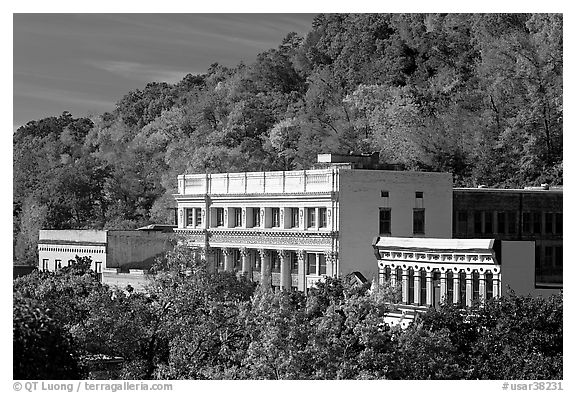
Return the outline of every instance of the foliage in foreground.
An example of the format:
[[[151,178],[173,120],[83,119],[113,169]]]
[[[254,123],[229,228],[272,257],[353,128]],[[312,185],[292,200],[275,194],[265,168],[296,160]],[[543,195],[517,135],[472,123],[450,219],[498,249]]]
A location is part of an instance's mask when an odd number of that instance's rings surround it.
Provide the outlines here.
[[[145,293],[112,289],[98,283],[85,264],[55,273],[36,273],[14,280],[14,377],[62,379],[76,377],[83,371],[80,358],[95,354],[124,357],[122,378],[136,379],[562,379],[563,354],[562,349],[562,295],[538,298],[516,296],[512,293],[501,299],[463,309],[448,304],[426,313],[407,329],[391,328],[382,321],[394,292],[386,288],[370,290],[368,286],[353,286],[342,279],[327,279],[305,297],[299,292],[272,293],[227,273],[209,273],[205,264],[185,248],[176,248],[155,266],[156,274]]]

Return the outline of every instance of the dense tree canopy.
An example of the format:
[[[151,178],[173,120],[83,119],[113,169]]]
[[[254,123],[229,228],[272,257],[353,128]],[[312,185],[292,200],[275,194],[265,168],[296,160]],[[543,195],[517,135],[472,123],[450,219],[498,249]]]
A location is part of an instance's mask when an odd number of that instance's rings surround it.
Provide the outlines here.
[[[317,16],[305,38],[290,32],[279,45],[260,54],[252,64],[227,67],[214,63],[203,75],[188,75],[174,85],[152,81],[143,88],[126,93],[113,112],[86,118],[75,118],[69,113],[28,123],[14,133],[14,228],[15,258],[21,262],[34,262],[38,228],[132,228],[152,222],[169,222],[177,174],[209,171],[216,172],[309,169],[319,152],[380,152],[381,160],[415,170],[453,172],[456,185],[516,187],[541,183],[562,184],[563,67],[562,14],[333,14]]]
[[[189,249],[177,247],[154,265],[154,274],[145,292],[110,288],[97,282],[88,260],[79,258],[72,266],[55,273],[34,273],[14,281],[14,377],[30,379],[48,378],[55,379],[86,377],[85,359],[90,356],[122,357],[123,361],[120,377],[130,379],[522,379],[540,380],[562,379],[563,351],[563,317],[562,294],[543,298],[522,297],[512,294],[467,308],[445,305],[436,310],[430,309],[405,330],[387,325],[383,319],[394,301],[395,291],[386,286],[354,285],[344,280],[329,278],[304,296],[301,292],[271,292],[226,272],[209,273],[205,261],[197,259]]]

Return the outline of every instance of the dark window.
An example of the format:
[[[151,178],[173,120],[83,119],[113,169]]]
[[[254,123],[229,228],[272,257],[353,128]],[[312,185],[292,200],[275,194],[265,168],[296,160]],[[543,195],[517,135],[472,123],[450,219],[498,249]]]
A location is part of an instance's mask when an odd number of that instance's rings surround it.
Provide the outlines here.
[[[505,212],[498,212],[497,215],[497,232],[501,234],[504,234],[506,229],[506,216]]]
[[[196,208],[195,211],[195,219],[196,227],[201,227],[202,223],[201,208]]]
[[[308,228],[315,227],[316,225],[316,209],[314,208],[308,208],[307,211],[307,222],[308,220],[307,226]]]
[[[487,234],[492,234],[493,232],[493,212],[491,211],[485,211],[484,214],[484,233]]]
[[[408,270],[408,296],[407,303],[409,304],[413,304],[414,302],[414,271],[411,267]]]
[[[425,305],[427,300],[427,289],[426,272],[422,270],[419,272],[420,278],[420,303],[421,305]]]
[[[321,275],[325,275],[326,273],[326,259],[324,254],[319,254],[318,257],[318,274]]]
[[[468,219],[468,212],[466,211],[458,211],[456,217],[457,215],[457,233],[461,235],[467,235]]]
[[[240,208],[234,208],[234,226],[237,227],[241,227],[242,225],[242,209]]]
[[[479,273],[475,271],[474,271],[472,275],[472,299],[475,300],[479,300],[479,292],[480,294],[479,287]]]
[[[454,284],[452,271],[449,271],[446,273],[447,287],[446,299],[442,299],[448,304],[453,303]]]
[[[389,196],[389,191],[381,191],[381,197],[388,198]]]
[[[523,233],[527,234],[532,233],[532,216],[531,212],[524,212],[522,215],[522,229]]]
[[[379,234],[382,235],[390,235],[391,233],[391,210],[388,208],[380,208],[379,211]]]
[[[418,198],[423,198],[423,192],[419,191],[418,190],[415,194],[415,197]]]
[[[544,214],[545,233],[548,234],[552,234],[553,232],[553,226],[554,228],[553,222],[554,214],[552,213],[548,213],[548,212]]]
[[[292,228],[296,228],[299,227],[299,209],[297,208],[291,208],[291,226]]]
[[[194,221],[193,217],[194,209],[185,209],[186,211],[186,219],[185,226],[192,226],[194,225]]]
[[[508,230],[508,234],[515,234],[517,231],[516,216],[516,212],[512,211],[510,211],[507,213],[508,223],[507,222]]]
[[[533,230],[535,234],[540,234],[541,232],[541,219],[542,217],[541,212],[534,212],[533,216],[533,220],[534,230]]]
[[[224,208],[216,208],[216,226],[223,226],[224,224]]]
[[[482,212],[480,211],[475,211],[474,214],[474,234],[476,234],[477,235],[482,234]]]
[[[415,208],[413,211],[413,234],[424,234],[425,232],[425,210],[420,208]]]
[[[459,275],[459,290],[460,294],[459,299],[461,304],[465,304],[466,302],[466,273],[464,272],[460,272]]]
[[[326,228],[327,226],[327,208],[319,208],[319,227],[322,228]]]
[[[240,250],[236,249],[233,252],[234,270],[237,271],[241,270],[241,264],[242,266]]]
[[[561,246],[557,246],[555,250],[555,267],[559,267],[562,268],[563,262],[563,247]]]
[[[317,274],[316,267],[316,254],[312,253],[308,253],[310,254],[307,254],[307,274],[311,275],[315,275]]]
[[[297,273],[298,271],[298,257],[296,253],[296,252],[291,251],[290,253],[290,257],[291,273]]]
[[[556,220],[555,221],[555,233],[558,234],[562,234],[563,230],[563,227],[562,220],[563,222],[562,213],[556,213],[555,216]]]
[[[278,208],[273,208],[271,209],[272,215],[272,227],[279,227],[280,225],[280,209]]]
[[[485,274],[485,281],[486,295],[486,299],[490,299],[493,298],[493,274],[490,272],[489,272]]]
[[[270,262],[271,264],[271,271],[274,272],[280,272],[280,259],[278,254],[276,251],[272,251],[271,254]]]
[[[260,227],[260,208],[252,208],[253,227]]]

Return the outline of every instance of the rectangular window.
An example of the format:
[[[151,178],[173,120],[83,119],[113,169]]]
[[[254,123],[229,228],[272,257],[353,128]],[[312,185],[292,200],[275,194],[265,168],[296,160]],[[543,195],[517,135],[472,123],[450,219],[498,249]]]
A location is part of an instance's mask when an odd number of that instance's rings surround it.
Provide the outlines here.
[[[480,211],[474,211],[474,233],[475,235],[479,235],[483,233],[482,228],[482,212]]]
[[[299,208],[291,208],[290,210],[291,222],[291,226],[292,228],[296,228],[299,227]]]
[[[278,208],[273,208],[271,209],[272,219],[272,227],[280,227],[280,209]]]
[[[326,273],[326,262],[325,255],[323,254],[318,254],[318,274],[321,275],[325,275]]]
[[[297,252],[291,251],[290,254],[290,259],[291,273],[298,273],[298,257],[296,253]]]
[[[485,211],[484,214],[484,230],[485,234],[492,234],[493,232],[493,212],[491,211]]]
[[[426,272],[422,270],[417,273],[420,277],[420,302],[421,306],[426,304],[427,296],[427,287]]]
[[[271,254],[270,260],[271,266],[271,271],[274,272],[280,272],[280,259],[278,254],[276,251],[272,251]]]
[[[327,208],[319,208],[319,227],[322,228],[326,228],[327,226]]]
[[[542,231],[542,224],[541,219],[542,217],[541,212],[534,212],[533,217],[533,232],[536,234],[540,234]]]
[[[42,271],[46,271],[49,270],[49,264],[48,266],[49,260],[47,259],[43,259],[42,270]]]
[[[524,212],[522,215],[522,229],[523,233],[527,234],[532,233],[532,216],[531,212]]]
[[[507,214],[507,218],[508,220],[507,224],[508,228],[508,234],[513,234],[517,233],[516,215],[516,211],[509,211]]]
[[[457,233],[460,235],[466,236],[467,234],[468,220],[468,212],[466,211],[458,211],[456,217],[457,215]]]
[[[415,208],[422,209],[424,208],[423,201],[423,192],[419,191],[415,192]]]
[[[242,227],[242,209],[240,208],[234,208],[234,227]]]
[[[317,275],[316,266],[316,254],[312,253],[308,253],[307,256],[307,274],[310,275]]]
[[[252,208],[252,219],[253,227],[260,227],[260,208]]]
[[[556,213],[555,216],[556,220],[555,221],[555,233],[558,234],[562,234],[563,230],[563,225],[562,220],[563,222],[562,213]]]
[[[216,225],[217,227],[224,226],[224,208],[216,208]]]
[[[193,217],[194,209],[189,208],[184,210],[186,210],[186,217],[185,226],[190,227],[192,227],[194,224],[194,219]]]
[[[553,232],[553,222],[554,214],[552,213],[547,212],[544,216],[545,232],[547,234],[552,234]]]
[[[413,234],[424,234],[425,232],[425,209],[420,208],[416,208],[414,209],[413,210]]]
[[[381,197],[386,198],[390,197],[389,196],[389,191],[386,191],[382,190],[381,193]]]
[[[497,232],[501,234],[503,234],[505,233],[506,223],[506,216],[505,212],[498,212],[497,215]]]
[[[316,225],[316,209],[314,208],[307,208],[307,227],[310,228],[315,227]]]
[[[240,271],[241,269],[242,264],[241,259],[241,255],[240,250],[234,248],[233,253],[234,271]]]
[[[391,209],[387,208],[380,208],[379,211],[379,234],[382,235],[390,235],[391,233]]]
[[[202,225],[202,217],[201,212],[202,214],[202,209],[200,208],[196,208],[195,211],[195,223],[196,227],[201,227]]]

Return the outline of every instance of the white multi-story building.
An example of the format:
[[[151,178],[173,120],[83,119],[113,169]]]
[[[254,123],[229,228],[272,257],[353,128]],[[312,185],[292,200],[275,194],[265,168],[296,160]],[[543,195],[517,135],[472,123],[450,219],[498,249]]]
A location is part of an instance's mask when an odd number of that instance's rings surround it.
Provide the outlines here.
[[[450,238],[452,233],[452,174],[366,169],[374,157],[326,155],[319,155],[320,170],[202,174],[187,174],[178,176],[178,194],[174,194],[178,207],[178,234],[207,261],[212,269],[236,272],[264,285],[279,288],[304,290],[327,276],[336,277],[359,271],[369,279],[376,277],[378,270],[371,243],[374,236],[418,237]]]

